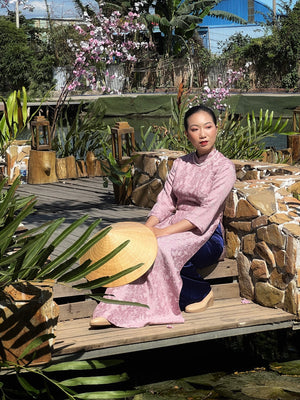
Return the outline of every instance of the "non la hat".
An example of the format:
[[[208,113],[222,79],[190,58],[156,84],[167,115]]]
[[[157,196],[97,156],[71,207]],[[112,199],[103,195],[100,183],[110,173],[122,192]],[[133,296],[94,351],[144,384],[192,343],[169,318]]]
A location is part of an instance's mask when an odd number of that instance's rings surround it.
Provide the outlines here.
[[[106,287],[110,287],[121,286],[134,281],[144,274],[152,265],[157,255],[157,240],[153,232],[144,224],[136,222],[121,222],[110,225],[111,229],[108,233],[90,248],[80,259],[80,264],[89,259],[94,263],[104,257],[123,243],[128,240],[130,241],[125,247],[106,263],[86,276],[86,279],[90,281],[103,277],[111,276],[135,265],[143,263],[141,267],[130,273],[106,285]]]

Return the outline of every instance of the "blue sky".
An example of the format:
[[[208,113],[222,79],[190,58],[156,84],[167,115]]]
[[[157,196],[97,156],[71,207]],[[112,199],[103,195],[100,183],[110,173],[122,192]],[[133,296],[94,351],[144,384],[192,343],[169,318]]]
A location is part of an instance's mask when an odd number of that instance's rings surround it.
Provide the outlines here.
[[[49,9],[53,18],[63,18],[61,17],[70,18],[74,18],[77,14],[72,0],[48,0]],[[23,11],[22,7],[20,7],[20,12],[28,18],[41,17],[45,17],[46,13],[45,0],[30,0],[27,2],[35,7],[34,12]],[[260,2],[265,4],[272,8],[273,6],[273,0],[259,0]],[[93,4],[97,4],[92,0],[85,0],[82,2]],[[277,6],[278,6],[281,0],[276,0]],[[295,4],[297,0],[293,0],[293,4]],[[4,12],[0,10],[0,13],[3,14]],[[14,7],[12,5],[12,10]]]

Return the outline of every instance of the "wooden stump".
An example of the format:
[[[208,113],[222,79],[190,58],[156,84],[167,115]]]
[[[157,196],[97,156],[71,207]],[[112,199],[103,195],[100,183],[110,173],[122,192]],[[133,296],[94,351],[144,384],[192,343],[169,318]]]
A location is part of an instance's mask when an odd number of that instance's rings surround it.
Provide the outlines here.
[[[56,170],[57,178],[60,180],[67,179],[67,175],[66,160],[65,158],[57,158],[56,161]]]
[[[75,158],[74,156],[67,156],[69,157],[60,158],[56,159],[56,172],[57,178],[61,180],[66,179],[73,179],[78,177]]]
[[[40,184],[57,182],[56,167],[55,169],[56,153],[53,151],[43,151],[31,150],[29,159],[28,168],[28,184]]]
[[[67,177],[70,179],[75,179],[78,177],[77,172],[76,165],[76,161],[74,156],[68,156],[67,158],[66,156],[66,161]]]
[[[77,174],[79,178],[82,177],[88,177],[84,160],[77,160],[76,163],[77,170]]]
[[[101,164],[100,160],[96,160],[95,167],[95,176],[102,176]]]
[[[95,177],[96,175],[96,162],[97,160],[93,152],[92,151],[88,151],[86,157],[86,163],[87,173],[89,177]]]

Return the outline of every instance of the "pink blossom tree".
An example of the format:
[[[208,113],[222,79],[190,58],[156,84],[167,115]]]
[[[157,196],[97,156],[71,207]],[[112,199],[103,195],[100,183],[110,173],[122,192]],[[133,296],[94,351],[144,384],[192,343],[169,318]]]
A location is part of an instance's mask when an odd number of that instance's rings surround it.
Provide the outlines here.
[[[223,101],[230,96],[230,91],[234,86],[236,82],[243,78],[245,71],[242,69],[236,71],[229,69],[226,74],[225,81],[218,75],[216,86],[212,88],[210,86],[207,79],[204,81],[203,90],[200,96],[195,97],[193,100],[193,105],[199,102],[206,103],[213,108],[219,111],[225,110],[229,106]]]
[[[137,2],[134,7],[127,14],[123,15],[118,11],[113,11],[108,15],[104,11],[105,2],[99,2],[99,12],[92,17],[85,13],[84,16],[84,24],[76,26],[75,28],[83,38],[79,44],[72,41],[68,41],[76,54],[76,59],[73,71],[73,76],[71,82],[68,87],[68,90],[73,90],[81,86],[83,79],[93,89],[100,89],[102,93],[107,93],[111,91],[106,83],[110,79],[117,79],[123,78],[110,74],[108,66],[114,64],[128,64],[137,62],[140,55],[149,47],[149,43],[145,41],[138,41],[136,38],[139,32],[145,32],[146,28],[139,20],[140,15],[137,10],[141,2]]]

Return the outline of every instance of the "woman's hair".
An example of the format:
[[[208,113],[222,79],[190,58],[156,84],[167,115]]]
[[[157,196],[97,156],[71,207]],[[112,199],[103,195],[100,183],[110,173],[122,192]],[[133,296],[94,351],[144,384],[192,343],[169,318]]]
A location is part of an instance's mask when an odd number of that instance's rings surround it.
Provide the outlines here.
[[[213,121],[216,126],[217,124],[217,119],[215,114],[213,110],[210,108],[206,106],[201,104],[201,105],[194,106],[189,109],[188,110],[185,114],[184,119],[184,127],[187,132],[188,128],[188,118],[192,115],[198,112],[202,112],[201,111],[208,113],[211,116]]]

